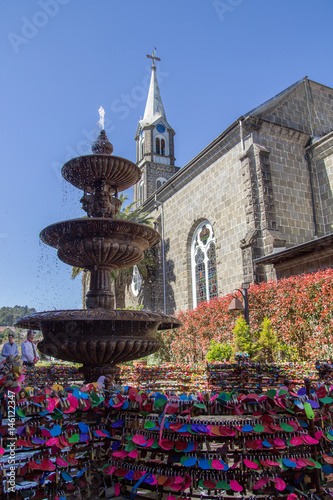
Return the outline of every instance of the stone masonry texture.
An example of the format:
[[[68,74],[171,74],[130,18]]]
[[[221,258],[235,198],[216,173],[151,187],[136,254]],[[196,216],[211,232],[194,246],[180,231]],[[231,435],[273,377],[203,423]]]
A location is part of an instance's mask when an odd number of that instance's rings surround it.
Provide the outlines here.
[[[201,221],[208,220],[213,227],[216,243],[218,294],[222,296],[237,288],[245,281],[258,282],[279,277],[272,265],[254,266],[254,260],[282,249],[301,244],[333,232],[333,89],[306,79],[242,118],[243,136],[242,142],[237,121],[192,160],[172,176],[159,191],[159,199],[163,204],[164,219],[166,312],[170,314],[193,307],[191,262],[191,245],[193,233]],[[139,302],[148,308],[154,306],[156,310],[163,310],[163,281],[161,248],[159,246],[155,281],[144,284],[138,299],[129,290],[126,299],[129,306]],[[155,208],[152,196],[147,195],[142,208],[149,211],[160,229],[161,225],[161,207]],[[161,174],[159,165],[146,162],[146,179],[153,184]],[[301,267],[299,261],[293,265],[295,270],[299,272]],[[315,267],[320,261],[319,256],[311,266]],[[310,151],[310,163],[304,156]],[[317,225],[317,236],[315,230],[314,212]],[[147,185],[147,190],[151,193],[152,186]]]

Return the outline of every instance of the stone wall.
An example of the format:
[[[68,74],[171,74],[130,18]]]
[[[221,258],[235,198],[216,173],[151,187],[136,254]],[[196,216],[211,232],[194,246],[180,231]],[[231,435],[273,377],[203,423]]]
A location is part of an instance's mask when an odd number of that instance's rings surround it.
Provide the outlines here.
[[[314,228],[308,167],[305,158],[305,144],[309,137],[304,134],[299,134],[295,137],[293,133],[287,134],[290,130],[264,123],[260,131],[254,133],[255,142],[265,147],[269,153],[270,171],[276,219],[276,227],[283,235],[286,241],[286,246],[293,246],[304,242],[314,237]],[[269,253],[266,248],[265,254]]]
[[[196,177],[188,182],[183,188],[168,199],[163,205],[164,215],[165,257],[167,306],[167,313],[172,313],[180,309],[187,309],[192,307],[192,283],[190,257],[191,241],[195,229],[202,220],[208,220],[213,228],[216,241],[218,284],[219,295],[223,295],[241,283],[243,276],[242,254],[239,244],[241,236],[245,234],[245,227],[244,192],[242,184],[242,173],[239,167],[238,157],[241,151],[239,143],[235,148],[221,156],[219,160],[213,162]]]
[[[210,163],[175,193],[171,193],[163,205],[164,218],[166,289],[167,313],[172,314],[179,310],[193,308],[190,247],[194,230],[202,220],[208,220],[213,227],[216,243],[218,294],[222,296],[240,286],[242,282],[257,282],[277,278],[273,266],[258,266],[254,269],[253,260],[281,248],[293,246],[311,240],[314,236],[313,215],[308,166],[304,156],[307,137],[303,134],[291,134],[289,130],[263,122],[260,130],[255,130],[247,138],[245,152],[238,141],[228,152],[221,146],[220,154],[215,153],[216,160]],[[155,310],[163,310],[163,274],[160,266],[157,273],[156,283],[145,286],[139,298],[149,308],[155,303]],[[317,212],[321,234],[325,230],[322,214]],[[156,219],[160,216],[161,208],[151,213]],[[325,162],[333,168],[332,157]]]
[[[333,133],[332,133],[317,141],[311,146],[307,147],[307,152],[311,161],[316,188],[316,195],[318,199],[318,210],[322,215],[322,221],[323,233],[326,234],[331,233],[333,229],[333,198],[332,194],[333,190]]]
[[[333,252],[332,248],[319,252],[315,252],[311,255],[307,255],[306,257],[300,257],[293,259],[287,263],[276,264],[275,267],[276,269],[277,279],[287,278],[294,275],[299,275],[305,273],[311,273],[316,271],[319,269],[324,269],[329,267],[333,268]]]
[[[264,107],[262,112],[258,111],[256,116],[264,117],[267,121],[300,131],[309,135],[313,133],[314,136],[322,136],[329,133],[332,129],[333,103],[333,98],[332,89],[312,81],[306,79],[295,87],[290,93],[286,93],[280,100],[272,101],[272,110],[267,109],[268,105]]]
[[[253,260],[283,248],[300,244],[332,232],[333,226],[333,133],[331,152],[319,141],[313,145],[313,157],[310,163],[305,159],[312,129],[316,135],[325,135],[333,129],[333,90],[310,81],[302,81],[288,92],[260,108],[242,121],[243,131],[235,122],[177,174],[159,190],[158,200],[163,202],[166,282],[165,289],[168,315],[193,307],[191,264],[191,244],[194,231],[200,222],[208,219],[215,233],[218,283],[218,294],[222,296],[239,287],[242,282],[256,282],[278,278],[272,265],[254,266]],[[158,310],[163,310],[163,278],[161,252],[161,247],[159,253],[159,266],[154,282],[145,285],[139,297],[139,301]],[[161,224],[161,205],[156,209],[152,198],[143,205]],[[149,175],[152,182],[162,175],[157,164],[149,164]],[[310,180],[310,172],[313,189],[313,197]],[[127,299],[136,303],[133,297]],[[317,223],[315,228],[314,215]]]
[[[323,222],[325,234],[329,233],[333,231],[333,198],[332,194],[333,188],[333,153],[326,158],[320,161],[321,162],[317,165],[318,177],[317,182],[320,187],[320,191],[321,207],[323,215]]]

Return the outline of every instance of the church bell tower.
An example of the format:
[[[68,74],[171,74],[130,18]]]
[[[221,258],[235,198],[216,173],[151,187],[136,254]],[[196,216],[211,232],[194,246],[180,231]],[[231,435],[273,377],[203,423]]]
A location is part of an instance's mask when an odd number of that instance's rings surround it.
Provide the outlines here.
[[[162,60],[155,55],[155,49],[151,55],[147,55],[148,58],[152,59],[151,78],[145,110],[143,118],[139,121],[135,137],[136,143],[136,160],[137,164],[141,170],[142,176],[140,181],[134,188],[133,198],[140,206],[148,198],[180,168],[175,167],[174,146],[174,137],[175,133],[172,127],[168,124],[160,93],[157,79],[155,61]]]

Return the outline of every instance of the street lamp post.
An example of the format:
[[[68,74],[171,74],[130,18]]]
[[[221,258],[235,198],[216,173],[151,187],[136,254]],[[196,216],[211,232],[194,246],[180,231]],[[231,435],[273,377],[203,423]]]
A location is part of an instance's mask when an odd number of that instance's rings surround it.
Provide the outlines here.
[[[236,289],[232,291],[239,291],[241,294],[243,298],[243,305],[241,302],[237,297],[238,296],[233,296],[233,298],[228,308],[229,311],[234,310],[239,310],[243,312],[245,321],[249,326],[249,314],[248,293],[249,283],[242,283],[241,288],[242,289]]]

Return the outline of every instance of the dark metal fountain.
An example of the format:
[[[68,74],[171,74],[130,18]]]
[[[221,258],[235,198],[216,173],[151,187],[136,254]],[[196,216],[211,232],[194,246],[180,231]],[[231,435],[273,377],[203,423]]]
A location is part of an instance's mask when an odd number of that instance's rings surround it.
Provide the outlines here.
[[[91,271],[90,288],[86,296],[86,309],[39,312],[22,318],[16,322],[16,326],[42,331],[44,339],[37,345],[41,352],[59,359],[83,364],[82,370],[87,381],[94,381],[101,375],[107,375],[111,380],[118,371],[117,363],[137,359],[156,352],[161,345],[156,338],[156,331],[180,326],[178,319],[161,313],[131,310],[118,310],[114,308],[115,302],[110,271],[133,266],[142,260],[144,251],[159,243],[160,235],[149,226],[115,218],[122,206],[118,198],[119,192],[129,188],[140,180],[141,174],[140,169],[131,161],[112,155],[113,148],[103,129],[92,147],[93,154],[79,157],[70,160],[61,168],[64,179],[84,192],[81,202],[87,217],[52,224],[43,230],[40,235],[42,241],[58,250],[58,256],[64,263]]]

